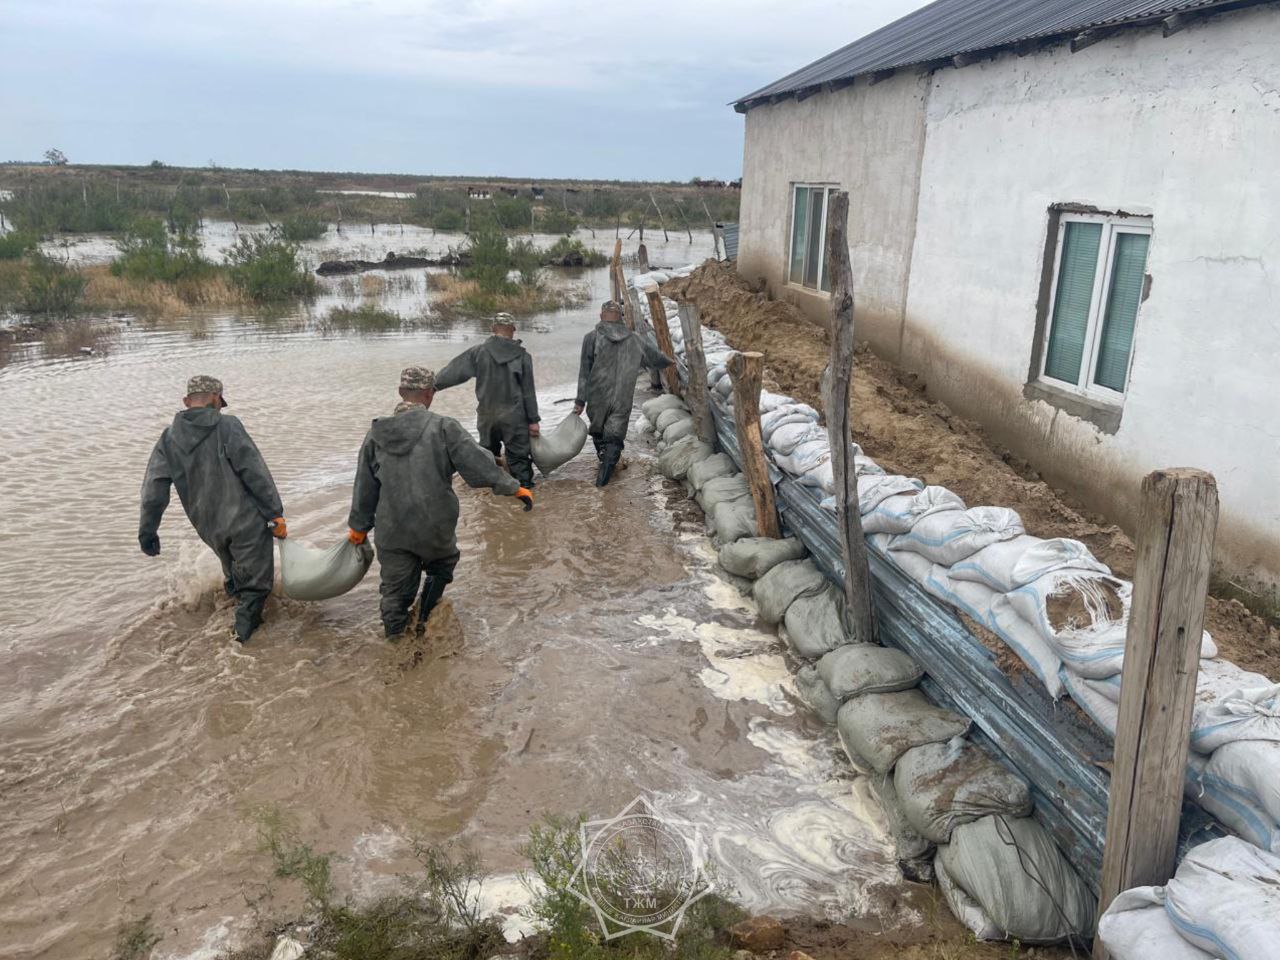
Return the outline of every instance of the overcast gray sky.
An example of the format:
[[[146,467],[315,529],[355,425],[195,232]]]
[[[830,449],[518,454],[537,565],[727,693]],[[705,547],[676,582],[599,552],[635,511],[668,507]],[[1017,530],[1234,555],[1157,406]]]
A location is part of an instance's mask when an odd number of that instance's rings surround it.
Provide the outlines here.
[[[145,163],[156,158],[172,164],[357,171],[629,179],[686,179],[693,176],[737,177],[741,166],[742,120],[726,103],[918,7],[923,0],[695,0],[673,3],[549,0],[1,0],[0,5],[0,160],[34,159],[54,145],[78,163]]]

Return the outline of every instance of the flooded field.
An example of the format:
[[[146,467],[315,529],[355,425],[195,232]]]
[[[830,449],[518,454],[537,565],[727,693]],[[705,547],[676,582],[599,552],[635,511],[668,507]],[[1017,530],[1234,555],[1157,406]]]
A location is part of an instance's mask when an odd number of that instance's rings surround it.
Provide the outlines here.
[[[164,957],[208,957],[258,923],[299,908],[256,845],[253,809],[268,804],[295,816],[308,840],[343,857],[343,878],[358,894],[405,867],[409,839],[466,838],[499,876],[524,866],[516,849],[544,813],[611,816],[643,792],[659,810],[701,824],[721,876],[749,909],[902,922],[898,873],[866,783],[852,779],[829,732],[797,706],[778,640],[718,572],[698,515],[655,474],[642,443],[631,441],[628,468],[603,492],[592,485],[594,462],[584,455],[538,485],[532,514],[481,491],[462,489],[461,564],[449,593],[459,628],[421,654],[383,642],[377,612],[377,567],[353,593],[320,604],[271,599],[267,624],[243,650],[225,639],[232,609],[221,594],[216,561],[186,524],[176,498],[161,529],[162,556],[147,559],[136,548],[138,487],[151,445],[177,409],[187,376],[208,372],[224,380],[230,407],[254,435],[280,487],[293,538],[324,545],[344,534],[356,453],[370,419],[394,407],[398,370],[411,363],[437,367],[488,332],[478,322],[367,336],[310,330],[300,317],[206,315],[157,326],[130,324],[94,356],[56,357],[35,347],[0,369],[0,498],[8,521],[0,535],[0,804],[0,957],[57,958],[105,955],[118,922],[152,913]],[[589,287],[588,306],[522,320],[518,334],[534,356],[544,423],[561,419],[575,390],[578,347],[609,287],[603,269],[569,280]],[[406,235],[330,237],[308,246],[309,255],[381,258],[388,249],[444,248],[461,240],[406,228]],[[429,297],[422,271],[392,275],[372,299],[408,313]],[[648,244],[653,262],[673,265],[708,255],[710,239],[689,243]],[[475,398],[467,386],[439,393],[434,408],[473,426]],[[328,279],[315,310],[368,297],[358,278]],[[90,238],[63,251],[85,263],[111,256],[111,244]],[[490,899],[519,901],[519,885],[505,882]]]

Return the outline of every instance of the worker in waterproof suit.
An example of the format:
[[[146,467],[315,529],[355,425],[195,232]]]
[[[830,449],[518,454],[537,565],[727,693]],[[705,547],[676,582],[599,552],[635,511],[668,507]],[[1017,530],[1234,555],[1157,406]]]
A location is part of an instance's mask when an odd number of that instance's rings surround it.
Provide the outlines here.
[[[530,438],[539,434],[539,417],[531,356],[515,337],[515,327],[510,314],[497,315],[492,325],[492,334],[487,340],[461,353],[436,374],[435,390],[442,390],[475,379],[477,403],[477,430],[481,444],[497,457],[505,452],[506,463],[512,475],[527,489],[534,486]]]
[[[274,582],[273,537],[284,538],[287,532],[281,501],[272,477],[256,445],[236,417],[220,413],[226,403],[221,382],[212,376],[195,376],[188,382],[184,406],[153,448],[142,486],[138,542],[144,554],[155,557],[160,552],[158,529],[174,486],[187,516],[201,539],[215,552],[221,562],[227,593],[238,600],[233,638],[245,643],[263,620],[263,609]]]
[[[411,608],[422,586],[417,622],[421,630],[452,579],[459,555],[455,536],[460,504],[451,486],[455,471],[472,487],[490,487],[498,494],[516,496],[528,511],[533,508],[533,494],[499,467],[491,453],[475,443],[457,421],[428,411],[435,392],[435,373],[423,367],[408,367],[402,372],[399,393],[410,406],[395,415],[375,419],[360,449],[349,519],[349,540],[363,544],[369,530],[376,529],[375,542],[380,568],[381,617],[388,640],[398,638],[408,626]]]
[[[631,412],[637,377],[642,367],[660,370],[673,363],[673,359],[662,353],[624,325],[622,305],[611,299],[602,305],[599,324],[584,337],[581,352],[577,394],[574,410],[576,416],[586,409],[590,433],[600,462],[596,484],[601,487],[607,484],[621,456]]]

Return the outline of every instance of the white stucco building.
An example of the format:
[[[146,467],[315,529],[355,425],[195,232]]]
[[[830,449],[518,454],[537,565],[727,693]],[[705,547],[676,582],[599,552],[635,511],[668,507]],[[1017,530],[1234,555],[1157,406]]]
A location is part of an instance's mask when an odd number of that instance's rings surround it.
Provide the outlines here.
[[[738,266],[823,324],[829,316],[822,248],[827,191],[848,190],[858,332],[877,352],[924,377],[930,393],[977,421],[1057,484],[1131,530],[1140,479],[1156,467],[1189,466],[1210,470],[1219,481],[1219,571],[1268,591],[1280,584],[1280,3],[1154,2],[1147,0],[940,0],[740,100],[746,131]]]

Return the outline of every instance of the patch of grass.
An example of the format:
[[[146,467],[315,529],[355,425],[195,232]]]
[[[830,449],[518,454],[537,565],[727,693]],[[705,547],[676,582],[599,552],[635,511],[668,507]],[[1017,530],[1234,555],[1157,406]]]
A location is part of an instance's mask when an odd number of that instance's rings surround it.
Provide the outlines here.
[[[380,308],[373,304],[366,303],[354,308],[340,306],[333,308],[322,323],[322,328],[334,331],[385,332],[399,330],[404,324],[403,318],[397,313]]]
[[[0,236],[0,260],[17,260],[37,248],[38,237],[32,233],[16,230]]]
[[[265,234],[241,234],[227,255],[232,283],[254,302],[267,302],[312,297],[318,289],[318,283],[309,271],[301,265],[297,245],[277,236]]]
[[[292,243],[298,243],[323,237],[327,231],[328,223],[326,219],[308,211],[304,211],[284,217],[278,226],[280,235],[283,239]]]
[[[244,305],[248,300],[242,290],[234,285],[226,268],[217,266],[209,273],[173,281],[141,280],[115,274],[106,266],[92,266],[83,271],[88,281],[84,298],[85,309],[102,313],[129,312],[151,319],[175,319],[188,315],[196,307],[236,307]]]
[[[588,248],[580,239],[569,237],[561,237],[543,253],[545,261],[570,266],[598,267],[610,263],[610,257],[599,251]]]
[[[135,221],[116,244],[121,255],[109,265],[112,275],[138,281],[156,281],[173,282],[201,280],[216,272],[216,266],[202,255],[200,241],[195,234],[184,230],[171,234],[163,221],[144,218]]]
[[[539,224],[540,229],[546,233],[554,233],[570,234],[579,226],[578,218],[568,212],[551,208],[544,211]]]
[[[118,928],[111,955],[111,960],[146,960],[152,950],[164,938],[153,931],[151,914],[147,914],[141,918],[121,924]]]
[[[501,311],[523,316],[574,306],[586,300],[588,292],[583,286],[555,286],[544,284],[532,287],[511,283],[501,293],[484,291],[477,282],[457,273],[428,273],[427,280],[428,287],[433,293],[428,304],[429,310],[445,319],[480,317],[487,317]]]

